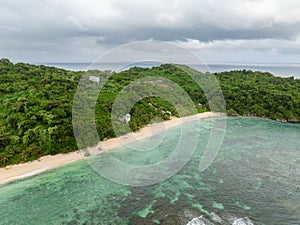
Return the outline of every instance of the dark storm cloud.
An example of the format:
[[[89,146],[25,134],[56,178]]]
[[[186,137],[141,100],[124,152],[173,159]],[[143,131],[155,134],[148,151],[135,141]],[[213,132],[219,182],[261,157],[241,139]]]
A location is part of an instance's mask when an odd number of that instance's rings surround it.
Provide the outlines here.
[[[255,39],[269,39],[290,40],[294,40],[298,37],[300,29],[300,24],[287,25],[279,24],[273,25],[275,26],[264,28],[266,27],[257,27],[250,29],[234,29],[230,30],[224,29],[219,28],[208,25],[197,26],[191,29],[182,28],[180,29],[173,29],[151,28],[152,29],[145,28],[123,31],[102,31],[96,32],[92,35],[98,35],[106,37],[105,42],[111,44],[118,44],[130,41],[138,40],[153,39],[167,41],[183,41],[187,39],[196,39],[205,42],[217,40],[236,39],[244,39],[248,40]],[[103,42],[99,43],[103,45]]]
[[[295,0],[263,0],[259,1],[253,0],[231,0],[227,1],[215,0],[191,0],[187,1],[181,0],[151,1],[129,0],[124,1],[118,0],[91,0],[87,1],[79,0],[43,0],[39,1],[27,0],[23,1],[11,0],[0,0],[0,51],[3,56],[19,58],[35,55],[31,60],[35,60],[38,55],[45,60],[52,60],[56,55],[60,57],[63,52],[81,60],[85,58],[88,60],[113,46],[132,41],[153,39],[157,40],[170,41],[183,44],[188,48],[199,49],[203,48],[210,49],[223,48],[220,43],[225,42],[233,50],[237,46],[242,49],[247,47],[247,41],[262,41],[255,46],[257,50],[266,51],[274,48],[266,40],[276,40],[271,42],[276,46],[277,52],[285,54],[292,51],[295,55],[299,46],[300,24],[300,2]]]

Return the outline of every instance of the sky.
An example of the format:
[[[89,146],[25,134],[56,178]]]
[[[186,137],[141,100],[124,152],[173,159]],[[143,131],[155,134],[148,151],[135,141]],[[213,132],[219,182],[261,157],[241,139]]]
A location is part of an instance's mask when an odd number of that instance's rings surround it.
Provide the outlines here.
[[[208,63],[300,63],[300,0],[294,0],[156,0],[38,0],[0,0],[0,58],[6,57],[15,62],[46,63],[81,62],[93,62],[98,57],[113,48],[129,42],[148,40],[168,41],[191,51]]]

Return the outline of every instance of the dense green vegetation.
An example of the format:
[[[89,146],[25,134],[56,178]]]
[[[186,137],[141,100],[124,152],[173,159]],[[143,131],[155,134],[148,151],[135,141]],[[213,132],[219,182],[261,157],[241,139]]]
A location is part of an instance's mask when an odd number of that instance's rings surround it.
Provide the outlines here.
[[[300,122],[300,80],[292,77],[286,78],[276,77],[269,73],[265,73],[242,70],[243,71],[234,71],[218,73],[216,76],[219,81],[224,96],[226,101],[226,106],[228,114],[232,115],[237,114],[241,115],[265,117],[281,121],[296,122]]]
[[[72,117],[72,108],[74,96],[79,82],[83,75],[100,77],[101,84],[86,80],[81,101],[86,101],[91,93],[104,84],[98,96],[95,110],[95,121],[98,134],[101,140],[125,133],[131,129],[136,131],[153,120],[161,119],[166,120],[173,116],[182,116],[210,110],[211,106],[218,111],[218,106],[212,106],[211,101],[221,95],[215,87],[211,87],[207,81],[212,78],[212,74],[203,74],[185,67],[180,68],[169,64],[151,68],[140,68],[134,67],[126,71],[115,73],[108,71],[90,71],[86,73],[69,71],[52,67],[31,65],[23,63],[12,64],[8,59],[0,59],[0,66],[0,124],[0,165],[2,166],[32,160],[45,155],[69,152],[78,148],[73,134]],[[255,72],[243,70],[219,73],[215,74],[221,86],[229,114],[252,115],[293,122],[300,121],[300,80],[292,78],[283,78],[275,77],[268,73]],[[116,97],[128,86],[128,96],[122,100],[125,105],[133,99],[139,99],[132,105],[130,113],[132,117],[128,127],[122,120],[116,123],[117,130],[112,128],[111,119],[111,113]],[[206,88],[205,92],[211,92],[206,96],[195,81],[186,72],[191,72],[201,80]],[[180,94],[183,90],[190,96],[191,102],[185,104],[186,100],[184,94]],[[170,92],[178,94],[171,95],[167,100],[160,95],[164,96]],[[86,118],[80,116],[79,120],[84,126]],[[117,117],[123,115],[120,113],[112,116],[118,121]],[[85,145],[96,144],[88,140]],[[75,128],[81,128],[80,122]],[[148,77],[153,77],[149,80],[144,80]],[[122,106],[117,112],[122,112]],[[147,98],[143,93],[149,94]],[[85,135],[90,131],[85,130]]]
[[[0,109],[0,161],[1,165],[16,163],[35,159],[43,155],[75,150],[77,146],[73,137],[71,120],[72,116],[71,112],[72,100],[76,87],[76,85],[81,76],[82,72],[73,72],[46,66],[35,66],[22,63],[14,64],[3,58],[0,62],[0,103],[2,107]]]

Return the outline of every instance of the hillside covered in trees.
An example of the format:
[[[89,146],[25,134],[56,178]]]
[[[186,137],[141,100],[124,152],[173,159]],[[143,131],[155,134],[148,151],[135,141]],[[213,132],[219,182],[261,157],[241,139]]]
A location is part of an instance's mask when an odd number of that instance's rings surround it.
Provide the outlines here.
[[[23,63],[12,64],[8,59],[0,59],[0,166],[33,160],[45,155],[69,152],[78,149],[74,136],[72,122],[72,109],[74,96],[79,82],[85,72],[74,72],[52,67],[31,65]],[[157,118],[166,120],[173,116],[181,116],[210,110],[210,106],[203,92],[195,81],[185,71],[174,65],[166,64],[158,67],[148,68],[142,68],[134,67],[128,70],[116,73],[108,71],[88,71],[89,75],[105,79],[110,76],[105,83],[98,96],[95,111],[95,121],[98,134],[101,140],[125,133],[129,131],[122,121],[117,125],[119,132],[115,133],[111,123],[111,113],[115,99],[121,91],[135,81],[138,83],[128,91],[134,95],[140,87],[139,84],[146,84],[148,93],[153,93],[153,96],[141,98],[135,102],[130,112],[131,118],[129,125],[130,129],[135,131]],[[276,77],[268,73],[256,72],[242,70],[210,74],[193,71],[193,73],[202,78],[215,76],[219,82],[225,99],[228,114],[250,115],[264,117],[282,121],[295,122],[300,121],[300,79]],[[186,111],[176,103],[185,100],[174,93],[168,100],[155,95],[155,86],[159,86],[162,91],[171,90],[175,93],[186,92],[191,98],[194,110]],[[153,80],[142,80],[144,77],[154,77]],[[167,84],[165,80],[173,81]],[[83,124],[85,118],[81,118]]]
[[[272,74],[268,73],[256,72],[243,70],[241,71],[234,71],[218,73],[215,75],[219,81],[226,103],[227,113],[230,115],[236,114],[250,116],[255,116],[264,117],[285,122],[300,122],[300,79],[294,79],[293,77],[285,78],[273,76]]]

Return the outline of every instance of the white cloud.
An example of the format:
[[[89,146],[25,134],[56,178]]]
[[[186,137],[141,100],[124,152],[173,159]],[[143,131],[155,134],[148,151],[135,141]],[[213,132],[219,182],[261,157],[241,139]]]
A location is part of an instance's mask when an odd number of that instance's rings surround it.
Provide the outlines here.
[[[177,41],[176,43],[181,46],[188,49],[193,50],[206,50],[217,51],[221,52],[222,51],[232,51],[236,52],[245,50],[265,52],[269,52],[273,51],[280,53],[291,53],[300,52],[300,39],[293,41],[284,40],[264,39],[256,39],[252,40],[240,39],[235,40],[233,39],[221,40],[217,40],[209,42],[201,42],[198,40],[193,39],[189,39],[185,41]]]
[[[84,29],[80,22],[72,16],[66,16],[64,19],[67,25],[68,25],[72,27],[76,28],[80,30],[84,30]]]
[[[0,25],[0,29],[1,29],[14,32],[20,32],[21,30],[21,29],[17,27],[11,26]]]
[[[178,21],[182,19],[183,19],[183,14],[180,12],[176,12],[174,13],[161,13],[157,15],[156,20],[158,23],[162,23],[165,24],[163,23],[172,24],[180,22]]]

